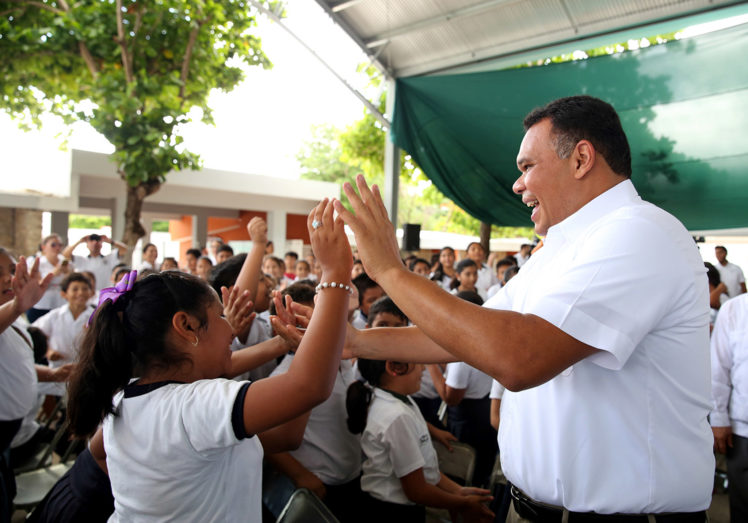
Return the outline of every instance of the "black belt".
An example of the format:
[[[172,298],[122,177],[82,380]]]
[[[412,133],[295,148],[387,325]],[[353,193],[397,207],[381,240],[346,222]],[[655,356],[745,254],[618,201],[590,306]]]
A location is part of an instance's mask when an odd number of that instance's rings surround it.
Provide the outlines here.
[[[520,517],[535,522],[549,523],[562,521],[564,509],[537,502],[526,495],[519,489],[511,484],[510,489],[513,505],[515,510]],[[592,512],[574,512],[568,511],[568,523],[591,523],[595,522],[618,523],[646,523],[650,521],[648,515],[642,514],[600,514]],[[707,520],[705,511],[685,513],[670,513],[654,514],[654,518],[657,523],[703,523]]]

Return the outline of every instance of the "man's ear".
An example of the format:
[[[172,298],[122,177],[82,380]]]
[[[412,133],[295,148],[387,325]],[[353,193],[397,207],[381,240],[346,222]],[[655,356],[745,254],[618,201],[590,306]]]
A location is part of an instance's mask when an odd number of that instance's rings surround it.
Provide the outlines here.
[[[183,311],[178,311],[172,318],[172,326],[176,334],[180,337],[193,344],[197,336],[197,331],[200,323],[192,316]]]
[[[572,153],[572,158],[575,170],[574,175],[575,179],[582,179],[593,167],[596,160],[596,151],[593,145],[588,140],[581,140],[576,145]]]

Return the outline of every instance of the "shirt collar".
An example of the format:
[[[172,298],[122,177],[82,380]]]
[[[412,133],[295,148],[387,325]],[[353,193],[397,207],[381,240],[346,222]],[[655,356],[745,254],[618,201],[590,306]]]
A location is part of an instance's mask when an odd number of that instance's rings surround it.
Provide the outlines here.
[[[624,205],[640,203],[641,199],[630,179],[626,179],[612,187],[589,202],[576,212],[559,223],[550,227],[544,243],[559,241],[572,241],[579,237],[588,227],[600,218]]]
[[[410,406],[411,404],[409,399],[408,396],[399,393],[386,389],[377,386],[375,390],[379,390],[405,403]]]

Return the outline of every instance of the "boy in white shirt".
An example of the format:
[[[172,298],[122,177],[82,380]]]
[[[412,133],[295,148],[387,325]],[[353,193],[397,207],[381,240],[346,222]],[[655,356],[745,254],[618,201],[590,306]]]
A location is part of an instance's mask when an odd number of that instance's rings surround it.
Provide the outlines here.
[[[60,367],[65,364],[74,362],[81,342],[86,324],[94,310],[86,304],[94,293],[90,280],[80,273],[71,273],[61,282],[61,295],[68,303],[47,313],[32,324],[47,335],[49,346],[47,357],[52,368]]]

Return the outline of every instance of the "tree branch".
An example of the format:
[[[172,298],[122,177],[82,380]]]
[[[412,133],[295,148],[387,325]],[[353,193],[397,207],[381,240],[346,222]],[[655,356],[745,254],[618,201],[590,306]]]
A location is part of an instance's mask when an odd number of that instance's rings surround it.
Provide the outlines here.
[[[123,24],[122,13],[122,0],[116,0],[116,19],[118,36],[117,41],[121,49],[121,60],[123,65],[126,81],[128,84],[134,81],[132,70],[132,62],[128,52]]]
[[[185,96],[186,85],[189,74],[189,70],[192,53],[201,27],[208,19],[203,20],[197,21],[197,25],[191,30],[185,52],[182,65],[180,78],[181,82],[180,93],[180,98],[183,100]]]
[[[21,0],[8,0],[12,3],[22,4],[37,7],[41,9],[49,11],[59,15],[64,14],[66,11],[59,9],[47,4],[42,3],[44,2]]]
[[[93,78],[96,79],[98,75],[98,68],[96,63],[93,57],[88,49],[86,45],[83,41],[78,41],[78,45],[80,53],[86,64]]]

